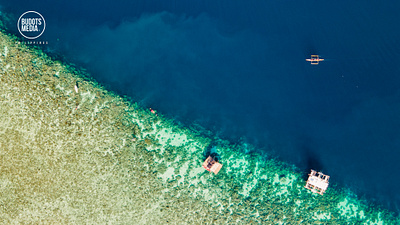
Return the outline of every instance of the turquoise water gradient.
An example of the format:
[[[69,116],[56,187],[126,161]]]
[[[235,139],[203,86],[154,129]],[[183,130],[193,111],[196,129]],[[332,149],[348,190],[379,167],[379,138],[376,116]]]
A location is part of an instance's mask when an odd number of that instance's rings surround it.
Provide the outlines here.
[[[348,187],[359,196],[363,196],[395,212],[399,213],[400,197],[398,193],[400,184],[398,175],[387,171],[400,171],[398,149],[400,145],[399,132],[399,67],[400,31],[398,27],[400,3],[365,1],[361,2],[289,2],[285,1],[271,2],[246,1],[233,3],[229,1],[216,3],[211,1],[196,2],[142,1],[109,4],[109,2],[57,3],[22,1],[18,4],[2,1],[3,10],[14,13],[9,22],[12,31],[13,22],[22,12],[32,9],[40,11],[49,23],[42,40],[49,40],[48,51],[59,53],[68,61],[84,67],[101,83],[120,94],[126,94],[145,107],[151,107],[185,125],[198,124],[212,131],[217,136],[235,142],[248,142],[257,147],[257,151],[276,154],[282,160],[294,164],[305,174],[312,168],[323,171],[332,176],[332,181],[342,187]],[[327,60],[317,66],[312,66],[304,60],[312,54],[319,54]]]

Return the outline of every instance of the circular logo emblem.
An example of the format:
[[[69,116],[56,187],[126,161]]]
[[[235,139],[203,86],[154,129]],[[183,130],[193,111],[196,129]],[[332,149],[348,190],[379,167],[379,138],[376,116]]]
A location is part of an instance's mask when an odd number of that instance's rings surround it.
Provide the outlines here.
[[[28,39],[35,39],[41,36],[45,30],[46,25],[44,17],[39,13],[34,11],[27,11],[20,16],[18,20],[17,25],[19,31],[22,36]]]

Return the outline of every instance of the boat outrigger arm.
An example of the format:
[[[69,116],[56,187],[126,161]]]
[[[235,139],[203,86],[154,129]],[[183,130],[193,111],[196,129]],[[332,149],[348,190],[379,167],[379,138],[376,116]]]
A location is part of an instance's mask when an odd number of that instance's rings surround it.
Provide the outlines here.
[[[310,59],[306,59],[306,61],[310,61],[312,65],[318,65],[320,61],[324,61],[324,59],[320,58],[319,55],[311,55],[311,58]]]

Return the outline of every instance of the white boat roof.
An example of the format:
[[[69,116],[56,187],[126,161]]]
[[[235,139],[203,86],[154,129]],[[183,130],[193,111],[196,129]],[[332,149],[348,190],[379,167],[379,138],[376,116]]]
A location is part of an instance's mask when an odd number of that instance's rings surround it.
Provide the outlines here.
[[[326,190],[329,184],[327,181],[315,176],[310,176],[308,180],[308,183],[323,190]]]

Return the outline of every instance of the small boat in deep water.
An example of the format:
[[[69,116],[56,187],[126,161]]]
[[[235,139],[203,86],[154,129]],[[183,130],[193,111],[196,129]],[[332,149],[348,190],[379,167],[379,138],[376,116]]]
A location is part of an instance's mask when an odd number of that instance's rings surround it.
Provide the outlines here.
[[[306,59],[306,61],[310,61],[312,65],[318,65],[320,61],[324,61],[324,59],[320,58],[319,55],[311,55],[311,58],[310,59]]]

